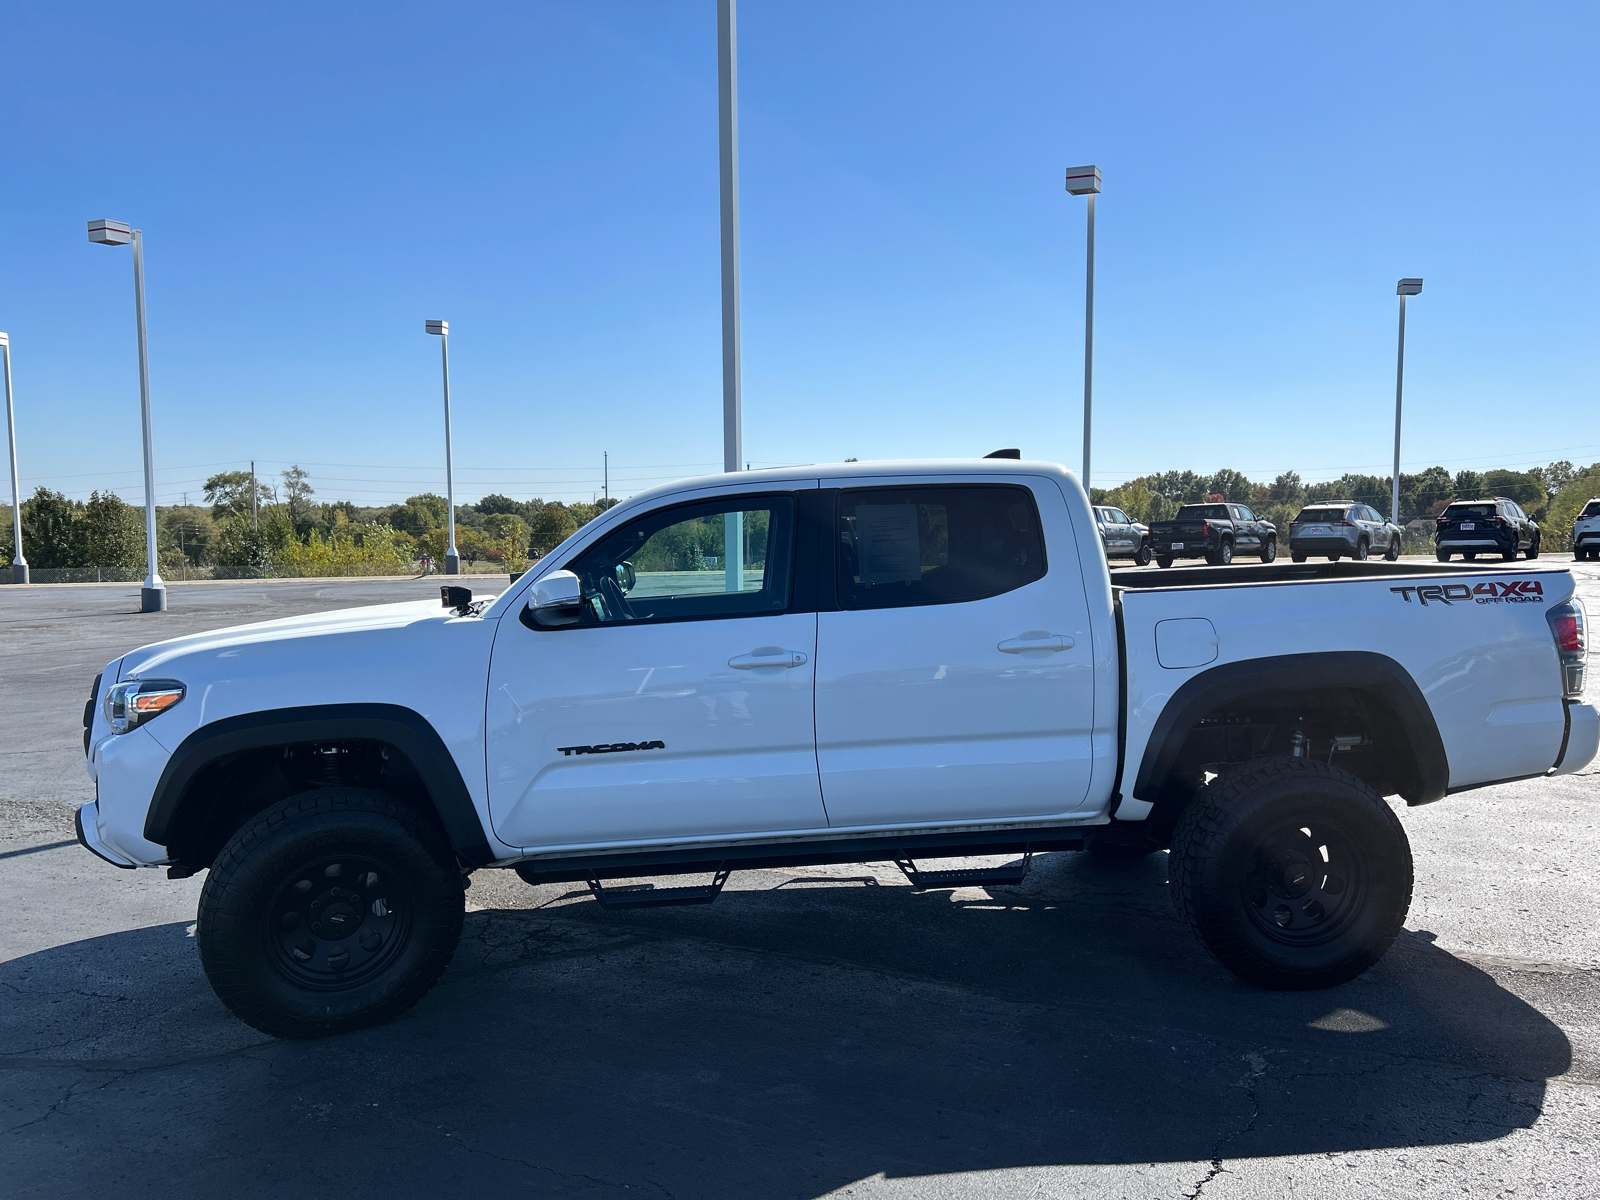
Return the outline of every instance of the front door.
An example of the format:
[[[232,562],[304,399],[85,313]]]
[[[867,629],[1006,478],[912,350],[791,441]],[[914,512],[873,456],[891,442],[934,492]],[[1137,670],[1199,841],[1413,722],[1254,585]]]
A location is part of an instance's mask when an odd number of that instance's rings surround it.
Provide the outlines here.
[[[1085,808],[1091,771],[1094,704],[1093,648],[1083,578],[1070,514],[1058,485],[1047,478],[998,484],[986,482],[860,486],[839,492],[836,522],[838,610],[818,614],[816,729],[824,798],[832,827],[907,827],[925,823],[964,823],[1077,815]]]
[[[568,848],[826,827],[814,753],[813,698],[816,613],[792,611],[796,530],[795,495],[746,495],[660,509],[623,525],[563,565],[581,577],[586,606],[580,624],[564,628],[534,628],[510,614],[502,618],[492,657],[486,716],[490,808],[496,834],[511,846]]]

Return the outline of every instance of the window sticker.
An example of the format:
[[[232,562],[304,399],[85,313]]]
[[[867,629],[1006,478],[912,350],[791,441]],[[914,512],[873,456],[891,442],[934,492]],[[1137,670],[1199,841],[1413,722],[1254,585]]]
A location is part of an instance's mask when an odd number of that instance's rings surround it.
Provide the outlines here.
[[[921,561],[917,509],[914,504],[864,505],[855,507],[855,528],[859,581],[865,584],[919,581],[921,577]]]

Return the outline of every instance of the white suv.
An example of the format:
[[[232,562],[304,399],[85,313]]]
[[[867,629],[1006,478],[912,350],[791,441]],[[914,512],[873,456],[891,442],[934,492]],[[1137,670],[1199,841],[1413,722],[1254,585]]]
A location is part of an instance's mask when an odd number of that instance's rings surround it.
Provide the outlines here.
[[[1589,501],[1576,520],[1573,533],[1573,551],[1575,560],[1579,561],[1600,559],[1600,498],[1594,498]]]

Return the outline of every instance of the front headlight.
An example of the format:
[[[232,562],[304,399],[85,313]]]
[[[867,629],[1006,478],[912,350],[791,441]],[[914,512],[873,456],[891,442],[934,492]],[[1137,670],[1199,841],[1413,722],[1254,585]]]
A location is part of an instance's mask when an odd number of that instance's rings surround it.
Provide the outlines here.
[[[113,733],[119,734],[127,732],[174,706],[183,699],[186,689],[183,683],[172,680],[136,680],[115,684],[108,690],[104,703],[104,709],[107,721]]]

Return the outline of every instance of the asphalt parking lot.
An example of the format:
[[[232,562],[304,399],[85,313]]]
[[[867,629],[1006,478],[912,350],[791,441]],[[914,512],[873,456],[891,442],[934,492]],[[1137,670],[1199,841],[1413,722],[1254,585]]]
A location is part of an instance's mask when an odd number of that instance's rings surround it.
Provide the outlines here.
[[[1118,865],[1075,853],[1042,856],[1023,887],[916,892],[888,865],[738,874],[711,908],[607,913],[571,884],[532,889],[506,871],[475,875],[464,941],[443,983],[391,1026],[315,1043],[276,1042],[231,1019],[204,982],[191,933],[202,878],[114,870],[72,842],[72,808],[91,798],[78,719],[94,672],[120,652],[164,636],[325,608],[437,595],[437,579],[174,584],[169,614],[137,615],[138,585],[0,588],[0,1163],[4,1196],[421,1197],[497,1188],[557,1197],[983,1197],[1592,1196],[1600,1106],[1600,930],[1587,880],[1600,860],[1600,769],[1466,793],[1401,815],[1417,859],[1416,898],[1401,942],[1365,977],[1332,991],[1290,994],[1251,990],[1214,964],[1173,916],[1165,889],[1165,855]],[[1577,571],[1591,613],[1600,614],[1600,565],[1556,561]]]

